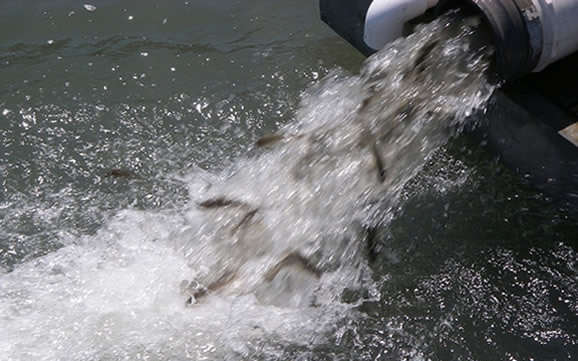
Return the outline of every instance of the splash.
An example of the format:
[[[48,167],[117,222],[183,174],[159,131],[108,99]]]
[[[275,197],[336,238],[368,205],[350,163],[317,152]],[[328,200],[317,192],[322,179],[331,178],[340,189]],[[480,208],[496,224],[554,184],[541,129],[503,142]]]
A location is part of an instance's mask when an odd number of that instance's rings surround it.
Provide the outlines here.
[[[175,237],[178,247],[182,248],[195,274],[210,291],[226,293],[250,293],[279,306],[304,306],[313,303],[334,302],[337,295],[318,297],[311,288],[312,283],[323,283],[323,275],[339,273],[344,269],[360,271],[363,267],[367,245],[375,228],[384,226],[398,204],[398,197],[405,184],[418,172],[430,155],[461,129],[472,112],[484,105],[493,88],[486,82],[489,48],[471,50],[468,40],[473,34],[472,28],[448,21],[437,23],[439,33],[425,27],[408,40],[400,40],[389,49],[371,59],[357,78],[335,74],[320,84],[305,101],[296,121],[279,133],[261,138],[256,145],[268,149],[257,157],[240,161],[223,179],[207,184],[207,191],[196,193],[197,204],[190,209],[190,221],[199,223]],[[341,288],[351,286],[355,277],[337,277]],[[279,285],[275,284],[279,271],[286,269]],[[287,280],[297,272],[303,280]],[[289,292],[280,290],[289,283],[293,284]]]
[[[187,208],[167,211],[124,211],[114,216],[96,235],[70,239],[62,249],[18,266],[14,271],[0,275],[0,353],[11,360],[233,359],[277,358],[288,345],[306,348],[320,342],[339,320],[355,316],[354,305],[343,301],[344,290],[356,290],[368,298],[377,298],[368,263],[374,229],[387,226],[399,204],[402,189],[420,170],[431,154],[461,130],[477,109],[482,109],[493,89],[486,79],[490,48],[473,46],[476,32],[472,20],[460,21],[451,15],[419,28],[414,35],[396,42],[367,61],[358,77],[337,71],[308,91],[293,123],[257,143],[263,149],[255,157],[242,159],[219,175],[195,171],[187,180],[191,201]]]

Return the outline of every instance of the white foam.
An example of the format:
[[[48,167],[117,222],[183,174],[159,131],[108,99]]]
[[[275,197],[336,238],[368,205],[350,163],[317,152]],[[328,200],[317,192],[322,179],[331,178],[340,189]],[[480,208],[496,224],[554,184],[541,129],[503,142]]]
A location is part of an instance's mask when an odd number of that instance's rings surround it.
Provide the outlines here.
[[[2,319],[0,330],[0,354],[8,356],[10,360],[77,360],[138,358],[147,355],[152,359],[222,359],[224,355],[243,351],[235,350],[253,337],[262,338],[263,334],[287,336],[290,341],[304,342],[301,332],[310,328],[310,317],[319,317],[317,310],[285,309],[260,305],[252,295],[219,298],[214,296],[202,303],[188,308],[178,289],[180,280],[188,278],[191,272],[184,255],[171,246],[170,235],[184,223],[177,215],[127,211],[120,214],[95,236],[86,238],[50,254],[19,266],[13,272],[0,275],[0,312]]]

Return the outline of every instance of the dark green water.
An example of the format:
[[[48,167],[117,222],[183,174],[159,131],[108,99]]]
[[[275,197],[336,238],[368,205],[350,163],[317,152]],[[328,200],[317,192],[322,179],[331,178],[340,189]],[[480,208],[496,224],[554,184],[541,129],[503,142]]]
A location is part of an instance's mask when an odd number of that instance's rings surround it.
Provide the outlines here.
[[[378,283],[379,300],[352,292],[343,296],[349,302],[359,302],[359,315],[330,327],[330,336],[318,343],[314,332],[311,342],[276,340],[277,327],[246,344],[234,337],[221,344],[198,337],[188,326],[192,316],[181,314],[169,321],[132,324],[121,316],[92,322],[93,314],[140,312],[125,299],[100,295],[99,303],[78,314],[78,326],[53,330],[50,336],[24,332],[29,324],[41,334],[52,327],[41,312],[31,312],[32,305],[44,303],[41,295],[56,294],[66,297],[74,282],[50,284],[42,278],[44,269],[54,271],[58,251],[79,248],[79,257],[93,251],[83,243],[129,238],[140,256],[151,262],[105,279],[83,278],[115,294],[110,284],[143,286],[137,276],[163,262],[179,263],[169,254],[150,256],[135,244],[171,231],[171,213],[185,207],[198,184],[190,179],[191,172],[210,175],[232,164],[239,157],[254,154],[254,141],[294,119],[304,91],[336,67],[355,73],[364,59],[320,22],[316,1],[199,1],[47,1],[31,0],[0,3],[0,268],[0,305],[2,310],[0,360],[67,359],[65,350],[74,342],[86,343],[86,354],[75,353],[73,359],[198,359],[181,351],[189,344],[232,350],[227,359],[446,360],[571,360],[578,356],[578,285],[577,258],[578,224],[546,196],[536,192],[468,140],[459,138],[441,150],[411,184],[393,222],[380,239],[373,274]],[[67,264],[63,271],[89,275],[111,259],[121,264],[113,249],[95,258],[95,269],[82,264]],[[211,309],[212,333],[245,333],[244,327],[230,327]],[[128,171],[130,178],[108,176],[114,168]],[[52,302],[40,308],[47,316],[60,303]],[[282,326],[284,317],[297,317],[278,313],[269,316]],[[137,337],[126,331],[140,328],[152,330]],[[95,6],[91,12],[83,4]]]

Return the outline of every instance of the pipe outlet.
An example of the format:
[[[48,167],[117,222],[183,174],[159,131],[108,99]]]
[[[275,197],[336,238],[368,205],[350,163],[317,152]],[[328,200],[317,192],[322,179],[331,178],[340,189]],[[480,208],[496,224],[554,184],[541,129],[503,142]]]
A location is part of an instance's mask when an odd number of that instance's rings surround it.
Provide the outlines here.
[[[374,0],[369,7],[367,12],[365,21],[364,38],[365,43],[372,48],[377,50],[382,48],[388,43],[402,36],[405,23],[424,14],[430,8],[434,7],[438,2],[438,0]]]

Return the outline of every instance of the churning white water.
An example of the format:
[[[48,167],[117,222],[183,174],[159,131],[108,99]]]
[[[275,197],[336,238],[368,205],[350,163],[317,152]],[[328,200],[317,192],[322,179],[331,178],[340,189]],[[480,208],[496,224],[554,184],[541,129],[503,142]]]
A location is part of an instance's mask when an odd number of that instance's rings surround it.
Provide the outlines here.
[[[358,77],[336,71],[307,92],[294,122],[274,135],[261,139],[257,156],[240,160],[219,175],[195,170],[186,179],[190,200],[186,208],[167,211],[125,210],[115,215],[94,235],[63,240],[64,246],[57,251],[22,264],[0,275],[0,360],[170,360],[277,359],[288,348],[321,344],[339,321],[358,316],[353,305],[341,301],[344,289],[363,290],[365,297],[377,298],[368,262],[373,230],[386,227],[399,203],[400,192],[436,149],[461,130],[473,112],[483,107],[493,89],[486,79],[490,49],[474,45],[475,22],[446,17],[419,28],[414,35],[396,42],[367,61]]]

